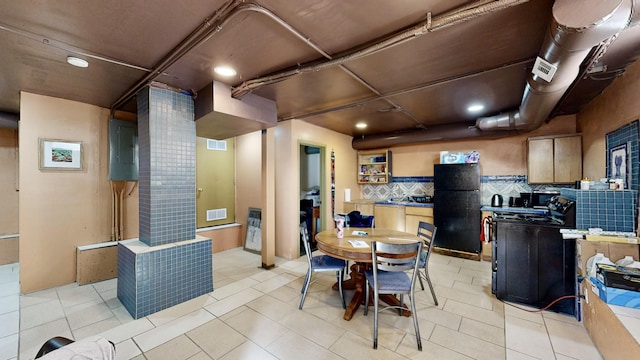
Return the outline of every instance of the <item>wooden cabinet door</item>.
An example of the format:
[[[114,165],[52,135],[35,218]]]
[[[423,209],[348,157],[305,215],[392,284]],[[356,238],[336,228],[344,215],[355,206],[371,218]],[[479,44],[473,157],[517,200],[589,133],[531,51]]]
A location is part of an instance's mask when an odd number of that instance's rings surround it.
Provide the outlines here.
[[[400,231],[405,231],[405,215],[404,206],[382,205],[376,205],[374,208],[374,213],[375,217],[374,220],[376,228],[397,230]]]
[[[554,138],[546,138],[544,139],[530,139],[528,142],[528,181],[530,184],[541,183],[554,183]]]
[[[360,211],[361,215],[374,215],[374,204],[364,204],[360,203],[362,204],[357,204],[357,210]]]
[[[581,136],[568,136],[554,139],[554,183],[572,183],[582,178],[582,157]]]

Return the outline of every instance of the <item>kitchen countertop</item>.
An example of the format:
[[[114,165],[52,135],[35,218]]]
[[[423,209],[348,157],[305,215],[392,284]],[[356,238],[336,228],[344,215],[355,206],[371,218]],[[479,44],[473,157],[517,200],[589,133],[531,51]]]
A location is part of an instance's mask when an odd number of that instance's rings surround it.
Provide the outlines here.
[[[418,207],[433,208],[433,203],[421,203],[405,201],[377,201],[373,204],[378,205],[388,205],[403,206]]]
[[[501,212],[508,213],[530,214],[535,215],[545,215],[549,214],[549,210],[547,209],[526,208],[522,207],[500,207],[482,206],[481,211]]]

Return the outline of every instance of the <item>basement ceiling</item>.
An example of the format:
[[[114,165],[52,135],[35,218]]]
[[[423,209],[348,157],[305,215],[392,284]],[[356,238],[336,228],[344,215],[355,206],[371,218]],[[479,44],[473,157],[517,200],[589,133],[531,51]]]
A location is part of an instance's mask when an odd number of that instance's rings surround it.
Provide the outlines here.
[[[527,82],[552,20],[553,0],[474,1],[452,0],[405,0],[401,2],[384,0],[272,0],[268,1],[162,0],[147,2],[124,0],[95,1],[73,0],[34,0],[30,1],[3,1],[0,8],[0,112],[19,113],[19,92],[24,91],[78,101],[118,110],[135,111],[135,94],[139,88],[154,81],[195,94],[214,80],[229,85],[238,99],[249,93],[276,101],[279,122],[298,119],[357,138],[385,134],[425,131],[438,126],[462,125],[473,127],[478,117],[492,116],[520,107]],[[550,116],[575,113],[600,93],[640,55],[640,26],[629,26],[612,41],[603,55],[585,60],[576,79]],[[212,71],[217,65],[229,65],[236,69],[237,75],[223,78]],[[65,61],[69,55],[89,61],[88,68],[72,67]],[[472,113],[466,109],[474,103],[483,104],[483,110]],[[360,121],[368,125],[363,130],[355,127]],[[635,0],[617,1],[637,5]],[[580,6],[581,1],[563,0]]]

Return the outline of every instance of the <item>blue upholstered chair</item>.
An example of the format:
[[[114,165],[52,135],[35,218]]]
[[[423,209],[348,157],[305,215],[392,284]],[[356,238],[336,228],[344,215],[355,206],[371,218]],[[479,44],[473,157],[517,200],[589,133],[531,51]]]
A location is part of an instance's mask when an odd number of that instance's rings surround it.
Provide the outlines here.
[[[377,350],[378,336],[378,311],[390,308],[397,308],[401,316],[404,308],[403,295],[409,295],[418,349],[422,352],[422,347],[414,296],[416,279],[419,271],[419,261],[423,243],[419,242],[402,244],[371,241],[372,259],[372,268],[365,271],[366,282],[365,316],[368,312],[370,291],[373,287],[374,321],[373,348]],[[379,298],[381,294],[388,294],[399,295],[400,304],[396,306],[392,305],[379,309]]]
[[[335,272],[339,288],[339,292],[343,308],[346,308],[345,300],[342,285],[342,283],[346,267],[346,261],[344,260],[335,258],[328,255],[323,255],[313,256],[310,244],[310,241],[306,225],[303,222],[300,226],[300,232],[306,255],[308,265],[308,269],[301,293],[302,293],[299,307],[300,311],[303,307],[306,295],[311,281],[312,273],[315,272]]]
[[[420,268],[418,277],[422,290],[424,290],[423,278],[426,281],[429,287],[436,307],[438,303],[432,283],[429,276],[428,267],[428,262],[432,247],[435,243],[436,234],[437,228],[432,224],[426,222],[420,221],[418,228],[417,236],[421,238],[424,244],[419,264]]]

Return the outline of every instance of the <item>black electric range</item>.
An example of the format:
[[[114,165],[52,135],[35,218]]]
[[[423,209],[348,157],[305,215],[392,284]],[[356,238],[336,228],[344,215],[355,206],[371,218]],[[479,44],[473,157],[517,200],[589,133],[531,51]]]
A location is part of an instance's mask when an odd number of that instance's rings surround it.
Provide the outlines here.
[[[575,202],[566,198],[557,196],[549,200],[548,211],[533,213],[509,213],[508,211],[494,212],[492,222],[492,291],[498,299],[551,310],[577,316],[577,293],[575,259],[575,239],[563,239],[559,229],[564,228],[575,228]]]

